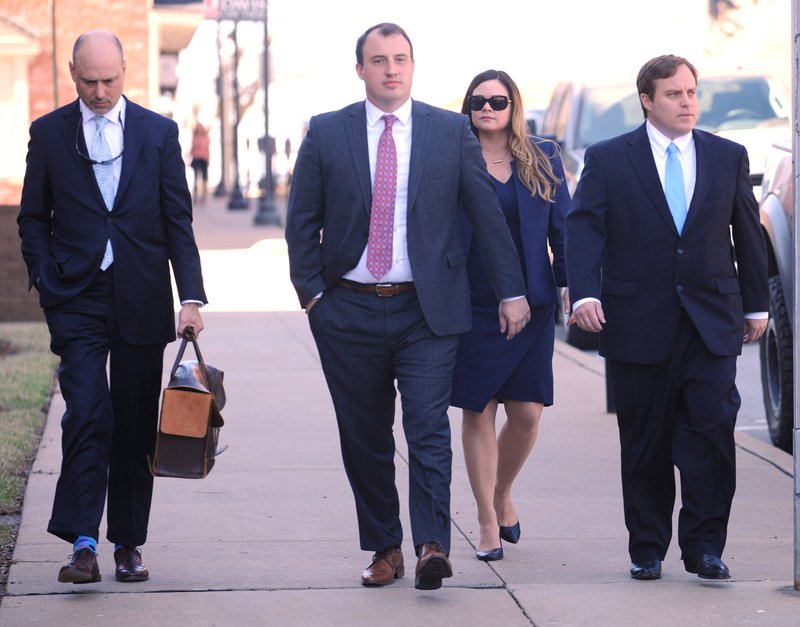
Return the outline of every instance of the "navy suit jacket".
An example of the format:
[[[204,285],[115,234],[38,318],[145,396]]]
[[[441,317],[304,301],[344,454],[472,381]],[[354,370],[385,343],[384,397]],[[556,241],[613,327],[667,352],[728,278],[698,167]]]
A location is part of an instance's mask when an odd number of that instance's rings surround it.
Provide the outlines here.
[[[22,252],[29,274],[29,287],[37,286],[42,308],[58,306],[85,289],[97,275],[108,238],[112,241],[115,311],[123,338],[133,344],[158,344],[175,340],[174,310],[170,274],[171,261],[180,299],[206,302],[199,257],[192,230],[192,208],[175,122],[127,100],[124,124],[124,147],[120,180],[112,212],[107,211],[90,163],[78,154],[76,142],[87,155],[78,99],[40,118],[31,124],[25,177],[18,220]]]
[[[531,306],[555,305],[560,302],[557,287],[566,287],[567,281],[564,252],[565,220],[570,201],[563,168],[557,144],[549,140],[531,137],[551,162],[555,175],[562,182],[556,186],[553,201],[547,201],[538,196],[534,197],[517,176],[516,162],[512,161],[511,166],[514,172],[515,192],[519,215],[522,249],[522,262],[526,271],[527,297]],[[462,220],[462,230],[465,251],[468,255],[473,231],[466,220]]]
[[[518,258],[476,140],[465,116],[413,101],[412,106],[412,138],[408,188],[407,240],[410,263],[419,303],[428,324],[436,335],[464,333],[471,325],[466,259],[459,234],[459,205],[463,208],[480,241],[494,290],[500,299],[526,294]],[[288,207],[286,230],[292,280],[302,307],[356,266],[367,244],[372,196],[367,137],[366,107],[362,101],[338,111],[312,117],[294,169]]]
[[[600,353],[608,358],[635,363],[660,363],[667,359],[674,345],[682,306],[691,319],[708,350],[715,355],[729,356],[741,353],[744,324],[743,313],[768,311],[766,249],[749,175],[749,162],[744,146],[699,130],[693,131],[696,154],[696,184],[682,234],[678,234],[661,185],[644,124],[632,132],[588,147],[584,167],[567,219],[566,256],[571,301],[593,296],[601,301],[607,322],[600,336]]]

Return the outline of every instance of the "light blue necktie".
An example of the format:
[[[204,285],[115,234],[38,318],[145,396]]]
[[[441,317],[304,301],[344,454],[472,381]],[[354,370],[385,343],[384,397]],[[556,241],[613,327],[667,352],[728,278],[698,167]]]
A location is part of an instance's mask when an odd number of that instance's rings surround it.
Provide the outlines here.
[[[684,183],[683,175],[681,166],[677,151],[677,147],[672,141],[667,148],[664,189],[667,201],[675,223],[678,233],[681,234],[686,217],[687,212]]]
[[[110,213],[113,207],[114,197],[114,168],[113,163],[99,163],[93,165],[93,170],[107,209]],[[104,134],[104,129],[109,120],[103,116],[97,115],[93,118],[96,126],[91,149],[91,156],[94,161],[104,162],[112,158],[111,151]],[[108,241],[100,268],[104,271],[113,263],[113,252],[110,239]]]

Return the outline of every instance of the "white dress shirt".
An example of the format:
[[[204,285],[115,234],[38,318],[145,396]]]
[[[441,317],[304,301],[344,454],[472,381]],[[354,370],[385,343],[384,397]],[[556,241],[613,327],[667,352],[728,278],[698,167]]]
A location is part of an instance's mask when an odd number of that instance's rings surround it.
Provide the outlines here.
[[[115,157],[123,151],[124,143],[124,124],[126,109],[126,100],[121,96],[115,106],[103,115],[109,122],[105,127],[104,132],[112,157]],[[96,130],[96,124],[94,120],[96,114],[87,107],[81,99],[79,103],[83,124],[83,131],[87,149],[87,155],[91,157],[90,152]],[[123,155],[113,162],[114,174],[114,195],[116,196],[121,173]]]
[[[696,181],[696,158],[694,140],[691,131],[687,134],[671,140],[652,125],[648,119],[646,126],[651,148],[662,187],[664,189],[667,149],[670,143],[674,143],[678,151],[677,155],[680,162],[683,176],[685,197],[687,210],[691,204]]]
[[[409,261],[407,241],[407,220],[408,184],[411,148],[412,122],[412,102],[410,98],[394,112],[383,112],[366,99],[367,136],[371,179],[374,183],[379,139],[386,126],[381,116],[391,113],[397,118],[392,127],[392,135],[396,146],[397,162],[397,177],[394,212],[392,263],[391,269],[380,279],[380,283],[390,283],[414,281]],[[343,278],[361,283],[375,283],[376,279],[366,267],[368,245],[364,250],[358,264],[351,270],[344,274]]]

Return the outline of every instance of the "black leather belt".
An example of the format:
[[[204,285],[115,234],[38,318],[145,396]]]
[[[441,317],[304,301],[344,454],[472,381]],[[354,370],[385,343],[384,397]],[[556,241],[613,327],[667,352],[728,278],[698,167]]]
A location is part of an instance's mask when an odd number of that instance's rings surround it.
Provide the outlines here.
[[[411,291],[415,289],[413,282],[390,283],[360,283],[344,279],[338,279],[337,285],[344,288],[361,292],[374,294],[380,297],[390,297]]]

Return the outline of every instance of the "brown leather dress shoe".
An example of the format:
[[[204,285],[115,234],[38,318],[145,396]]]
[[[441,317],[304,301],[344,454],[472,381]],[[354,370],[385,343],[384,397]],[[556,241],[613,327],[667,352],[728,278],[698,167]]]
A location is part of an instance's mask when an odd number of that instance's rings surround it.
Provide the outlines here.
[[[361,578],[363,586],[384,586],[393,583],[395,579],[404,576],[404,561],[402,553],[399,548],[394,547],[384,551],[375,553],[370,564],[363,572]]]
[[[101,578],[97,561],[96,555],[91,549],[80,549],[70,556],[70,561],[60,569],[58,576],[58,581],[64,583],[71,583],[78,584],[100,582]]]
[[[137,548],[130,548],[123,546],[113,553],[116,565],[115,577],[118,582],[139,582],[149,580],[149,570],[142,564],[141,550]]]
[[[420,546],[418,564],[417,562],[415,577],[415,588],[422,590],[430,590],[439,589],[442,584],[442,579],[452,577],[452,567],[444,548],[438,543],[426,543]]]

